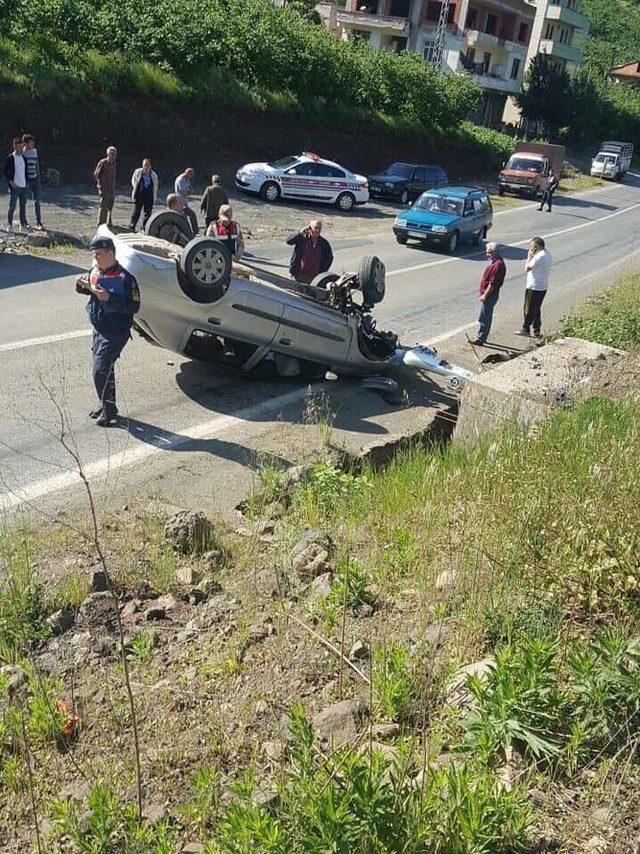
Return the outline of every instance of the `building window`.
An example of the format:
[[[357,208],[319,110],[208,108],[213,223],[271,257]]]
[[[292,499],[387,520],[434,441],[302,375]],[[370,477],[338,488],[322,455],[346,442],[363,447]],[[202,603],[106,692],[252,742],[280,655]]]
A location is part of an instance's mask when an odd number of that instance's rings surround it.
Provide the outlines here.
[[[488,14],[487,19],[485,30],[486,34],[494,35],[497,29],[498,19],[496,15]]]
[[[544,39],[548,40],[552,40],[553,39],[554,29],[554,25],[550,23],[548,23],[545,30]]]
[[[426,12],[426,20],[431,21],[438,22],[439,20],[442,3],[435,0],[428,0]],[[455,4],[450,4],[447,19],[448,23],[452,23],[455,15]]]
[[[366,31],[354,29],[350,31],[352,40],[369,41],[371,35],[370,31]]]
[[[468,10],[466,22],[466,28],[472,30],[477,29],[477,18],[478,14],[477,9],[470,7]]]
[[[475,62],[475,49],[470,47],[467,50],[466,54],[466,58],[470,64]]]
[[[526,43],[528,36],[528,23],[520,23],[518,33],[518,41],[522,43]]]
[[[560,32],[560,43],[569,46],[571,45],[572,37],[572,32],[568,29],[562,28]]]
[[[398,54],[405,50],[407,46],[407,37],[392,37],[390,41],[389,48],[392,52]]]
[[[490,68],[491,58],[491,52],[484,52],[483,70],[484,74],[488,74]]]
[[[423,49],[423,59],[427,62],[432,63],[436,61],[436,47],[435,42],[431,41],[425,41]]]
[[[370,14],[377,14],[378,10],[378,0],[358,0],[357,7],[357,11],[364,12]]]
[[[511,69],[510,78],[513,80],[517,80],[519,75],[521,64],[521,58],[514,58]]]
[[[411,0],[391,0],[389,11],[390,16],[405,18],[409,16],[410,12]]]

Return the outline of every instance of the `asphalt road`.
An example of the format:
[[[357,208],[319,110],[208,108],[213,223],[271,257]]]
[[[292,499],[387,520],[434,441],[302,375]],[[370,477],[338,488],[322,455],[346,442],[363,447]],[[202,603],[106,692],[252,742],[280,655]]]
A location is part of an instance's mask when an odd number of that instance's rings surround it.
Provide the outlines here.
[[[89,333],[83,300],[76,295],[72,284],[80,268],[71,263],[27,256],[0,255],[0,508],[41,506],[54,513],[78,500],[81,490],[74,464],[63,442],[76,452],[95,486],[99,501],[112,502],[117,493],[141,500],[155,494],[189,496],[196,502],[227,503],[241,491],[242,472],[274,457],[285,463],[296,457],[290,433],[280,444],[274,436],[302,418],[305,389],[293,383],[260,383],[214,372],[133,338],[118,365],[119,407],[129,420],[122,429],[102,430],[86,417],[95,402],[90,373]],[[499,348],[521,348],[524,342],[512,334],[519,324],[524,283],[523,269],[528,241],[535,234],[543,235],[554,258],[550,290],[543,308],[543,324],[549,330],[567,310],[633,264],[640,231],[640,178],[629,177],[626,183],[559,199],[551,215],[527,205],[497,214],[490,238],[503,244],[509,273],[497,308],[492,342]],[[387,297],[375,313],[380,327],[398,331],[405,342],[436,341],[442,354],[473,369],[478,361],[464,334],[473,334],[477,312],[476,287],[485,262],[483,250],[464,245],[456,257],[396,243],[389,222],[389,235],[355,235],[334,241],[335,269],[350,269],[362,254],[378,254],[387,266]],[[287,268],[286,247],[275,245],[256,248],[254,260],[272,269]],[[367,433],[361,421],[357,429]]]

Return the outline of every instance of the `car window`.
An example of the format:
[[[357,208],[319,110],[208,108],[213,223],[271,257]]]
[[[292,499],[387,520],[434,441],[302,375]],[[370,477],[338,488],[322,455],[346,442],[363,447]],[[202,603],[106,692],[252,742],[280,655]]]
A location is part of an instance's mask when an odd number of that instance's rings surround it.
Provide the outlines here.
[[[323,177],[344,178],[345,174],[342,170],[327,164],[323,164],[319,163],[321,164],[316,164],[317,171],[314,173],[318,176]]]
[[[439,212],[446,213],[458,216],[462,215],[463,209],[462,201],[435,193],[430,192],[422,195],[416,202],[416,206],[430,212]]]
[[[464,205],[464,215],[468,214],[473,211],[473,201],[470,199],[466,199]]]
[[[481,198],[478,198],[473,200],[473,209],[474,213],[481,213],[485,209]]]
[[[303,162],[305,163],[300,163],[296,166],[288,170],[287,174],[291,175],[306,176],[316,175],[316,164],[308,162]]]
[[[428,183],[429,179],[428,170],[424,168],[417,168],[414,171],[413,181],[414,180],[421,183]]]
[[[270,162],[268,165],[276,169],[285,169],[290,166],[294,164],[298,161],[298,158],[294,156],[290,156],[274,161]]]
[[[412,170],[410,166],[406,164],[400,163],[392,163],[387,170],[387,174],[396,176],[407,180],[411,178]]]

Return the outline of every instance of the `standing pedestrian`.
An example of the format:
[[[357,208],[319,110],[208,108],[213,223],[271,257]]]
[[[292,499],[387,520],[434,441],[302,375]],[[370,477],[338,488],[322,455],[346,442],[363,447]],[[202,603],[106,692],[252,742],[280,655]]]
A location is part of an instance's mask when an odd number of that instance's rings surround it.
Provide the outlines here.
[[[31,134],[24,134],[22,140],[24,145],[23,154],[26,162],[27,174],[27,195],[31,195],[34,201],[35,214],[36,218],[36,230],[43,230],[41,214],[41,173],[38,153],[35,136]]]
[[[541,196],[540,206],[537,209],[542,212],[545,202],[549,213],[552,209],[552,203],[554,194],[559,184],[559,180],[553,169],[550,169],[548,177]]]
[[[142,211],[144,209],[143,225],[144,229],[150,216],[157,197],[158,183],[157,174],[153,171],[151,162],[149,158],[143,158],[142,166],[134,170],[131,181],[132,189],[132,199],[134,203],[134,207],[129,225],[131,231],[135,231]]]
[[[180,197],[176,193],[167,194],[166,203],[167,209],[179,215],[182,219],[179,230],[190,240],[195,237],[189,217],[185,214]]]
[[[116,183],[116,171],[117,149],[113,146],[109,146],[106,150],[106,157],[99,161],[94,171],[94,175],[100,197],[100,207],[98,225],[106,223],[111,227],[112,221],[112,211],[115,199]]]
[[[226,245],[230,252],[233,260],[238,261],[240,260],[244,251],[244,241],[240,225],[233,218],[233,214],[231,206],[227,204],[220,207],[218,218],[211,223],[206,231],[206,235],[222,242]]]
[[[20,137],[15,137],[12,143],[13,149],[6,159],[3,169],[3,174],[7,182],[10,195],[8,214],[7,232],[13,233],[13,218],[17,204],[19,204],[20,232],[25,233],[29,230],[26,215],[27,189],[27,167],[23,152],[24,145]]]
[[[180,199],[183,214],[189,219],[194,235],[198,235],[198,222],[196,213],[189,207],[190,196],[192,189],[192,183],[195,176],[194,168],[188,167],[175,179],[174,192]]]
[[[493,241],[486,245],[486,255],[489,260],[489,264],[484,270],[479,287],[480,312],[478,321],[479,325],[477,336],[471,343],[480,346],[485,344],[491,328],[494,309],[498,301],[500,290],[504,282],[506,274],[506,265],[501,255],[499,245]]]
[[[287,238],[286,243],[294,247],[290,264],[290,273],[295,280],[301,283],[311,283],[315,276],[330,269],[333,259],[333,253],[329,242],[321,236],[322,224],[321,220],[313,220],[305,227]]]
[[[91,271],[76,280],[76,292],[90,295],[87,310],[93,328],[92,345],[92,369],[94,383],[100,406],[89,414],[99,426],[108,427],[117,425],[115,363],[129,339],[134,315],[140,308],[140,295],[137,280],[116,261],[114,243],[110,238],[96,235],[90,245],[94,260]]]
[[[211,178],[211,184],[205,190],[201,200],[200,209],[203,213],[205,217],[205,230],[214,221],[218,218],[220,207],[229,204],[229,200],[226,191],[222,188],[219,175],[213,175]]]
[[[553,261],[551,254],[546,250],[544,238],[534,237],[531,242],[526,262],[525,269],[527,275],[524,306],[524,319],[522,328],[515,332],[519,335],[529,337],[533,328],[533,335],[537,338],[541,337],[541,306],[548,289],[550,271]]]

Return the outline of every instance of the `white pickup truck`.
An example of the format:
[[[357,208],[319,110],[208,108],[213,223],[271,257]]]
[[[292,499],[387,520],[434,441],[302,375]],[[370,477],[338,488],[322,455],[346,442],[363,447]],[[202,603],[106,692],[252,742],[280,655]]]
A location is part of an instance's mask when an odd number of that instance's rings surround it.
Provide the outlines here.
[[[630,168],[633,155],[633,144],[629,143],[612,141],[606,141],[601,144],[599,152],[592,161],[591,172],[591,176],[607,179],[621,181],[624,175]]]

